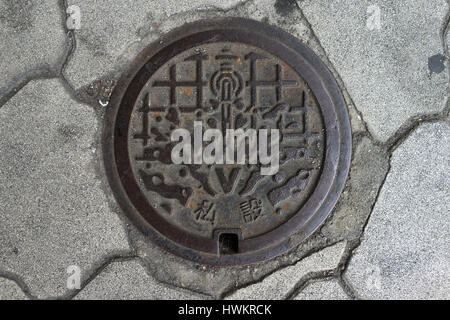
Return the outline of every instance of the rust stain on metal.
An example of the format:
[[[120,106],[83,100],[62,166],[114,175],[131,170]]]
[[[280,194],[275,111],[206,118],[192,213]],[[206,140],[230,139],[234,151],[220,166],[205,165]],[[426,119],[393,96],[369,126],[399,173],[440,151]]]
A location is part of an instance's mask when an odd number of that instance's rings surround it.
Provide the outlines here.
[[[351,146],[351,135],[347,109],[337,84],[324,64],[307,48],[287,33],[259,22],[236,18],[225,18],[191,23],[171,32],[142,52],[119,82],[111,98],[112,107],[107,111],[104,138],[105,164],[109,180],[116,197],[123,210],[140,229],[155,243],[169,251],[196,262],[214,265],[247,264],[271,258],[283,253],[307,238],[322,224],[334,206],[344,186],[350,164]],[[280,130],[280,171],[273,176],[264,176],[260,174],[261,165],[173,164],[170,155],[174,144],[169,137],[173,129],[184,128],[193,132],[193,121],[201,121],[205,129],[251,129],[271,128]],[[296,241],[290,241],[294,234]]]

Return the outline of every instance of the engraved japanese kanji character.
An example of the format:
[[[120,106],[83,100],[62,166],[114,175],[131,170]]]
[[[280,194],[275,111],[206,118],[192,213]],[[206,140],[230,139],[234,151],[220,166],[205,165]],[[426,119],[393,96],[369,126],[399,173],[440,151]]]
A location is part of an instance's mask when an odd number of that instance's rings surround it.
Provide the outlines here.
[[[207,200],[204,200],[200,206],[194,213],[195,213],[195,217],[197,221],[203,221],[207,222],[214,223],[216,211],[213,207],[214,207],[214,204]]]
[[[249,200],[241,203],[240,206],[241,211],[244,222],[250,222],[254,221],[261,215],[262,209],[262,201],[258,199],[251,199]]]

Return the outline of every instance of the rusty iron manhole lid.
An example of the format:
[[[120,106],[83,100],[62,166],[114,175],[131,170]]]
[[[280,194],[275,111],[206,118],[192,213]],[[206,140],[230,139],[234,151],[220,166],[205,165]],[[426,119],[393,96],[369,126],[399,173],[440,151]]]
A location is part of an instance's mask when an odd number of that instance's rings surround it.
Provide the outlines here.
[[[255,21],[235,18],[200,21],[185,25],[167,34],[140,54],[114,90],[106,117],[104,140],[104,158],[109,181],[120,206],[142,232],[164,249],[196,262],[217,265],[247,264],[272,258],[290,249],[313,233],[324,221],[336,203],[346,181],[351,158],[351,133],[346,105],[334,78],[317,56],[293,37],[278,29]],[[171,141],[172,131],[183,128],[194,137],[194,125],[199,126],[200,138],[210,128],[225,136],[228,129],[254,129],[258,132],[271,132],[268,140],[275,136],[275,129],[279,130],[279,167],[270,174],[262,174],[265,163],[250,164],[248,150],[243,164],[204,163],[201,152],[197,162],[175,164],[171,154],[178,141]],[[275,153],[271,153],[271,160],[276,163]],[[205,149],[209,142],[198,143]]]

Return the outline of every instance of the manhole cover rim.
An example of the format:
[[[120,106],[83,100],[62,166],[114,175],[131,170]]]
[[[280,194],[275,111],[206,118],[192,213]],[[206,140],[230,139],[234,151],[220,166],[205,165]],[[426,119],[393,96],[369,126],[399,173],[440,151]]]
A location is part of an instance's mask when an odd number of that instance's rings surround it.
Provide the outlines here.
[[[302,44],[294,37],[280,29],[251,20],[239,18],[224,18],[197,21],[180,27],[161,37],[160,41],[155,42],[142,51],[132,64],[128,72],[124,73],[114,90],[105,117],[105,126],[103,140],[103,151],[105,168],[110,185],[121,208],[137,227],[154,242],[165,249],[182,257],[201,263],[219,265],[228,265],[247,264],[269,259],[283,253],[292,248],[312,234],[325,220],[335,205],[344,187],[350,166],[351,154],[351,131],[347,108],[340,90],[331,73],[321,60],[308,48]],[[279,43],[282,49],[296,52],[297,58],[301,56],[309,66],[305,68],[313,74],[306,75],[299,72],[297,66],[292,66],[306,81],[318,100],[322,101],[319,105],[322,110],[328,102],[329,112],[334,113],[336,126],[326,124],[327,131],[325,164],[332,167],[326,170],[331,170],[331,181],[325,188],[325,193],[317,204],[315,212],[304,225],[297,225],[294,219],[305,206],[301,207],[288,221],[264,235],[242,241],[247,241],[250,248],[259,241],[259,249],[241,254],[218,256],[214,253],[191,248],[171,240],[157,230],[146,221],[130,200],[124,188],[115,163],[116,155],[114,151],[117,115],[124,96],[130,85],[142,69],[155,54],[166,47],[185,38],[202,32],[222,29],[233,29],[237,32],[251,33],[260,38],[266,38],[270,41]],[[329,146],[330,136],[334,137],[336,143]],[[311,196],[317,194],[317,185]],[[322,171],[318,184],[322,181]],[[295,240],[290,239],[295,234]]]

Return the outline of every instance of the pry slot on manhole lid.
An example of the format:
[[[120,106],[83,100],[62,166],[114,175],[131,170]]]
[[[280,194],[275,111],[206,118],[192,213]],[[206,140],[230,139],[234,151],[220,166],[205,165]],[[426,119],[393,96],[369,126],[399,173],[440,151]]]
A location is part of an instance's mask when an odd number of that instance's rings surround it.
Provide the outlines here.
[[[123,210],[138,228],[154,242],[168,251],[199,263],[218,265],[248,264],[272,258],[289,250],[312,234],[325,220],[336,203],[346,181],[351,158],[351,134],[347,108],[336,82],[327,68],[313,52],[284,31],[256,21],[237,18],[224,18],[190,23],[172,31],[147,48],[137,57],[114,90],[106,117],[104,137],[104,155],[106,171],[115,196]],[[247,134],[239,157],[239,144],[228,151],[228,143],[235,143],[234,138],[227,139],[229,132],[240,133]]]

